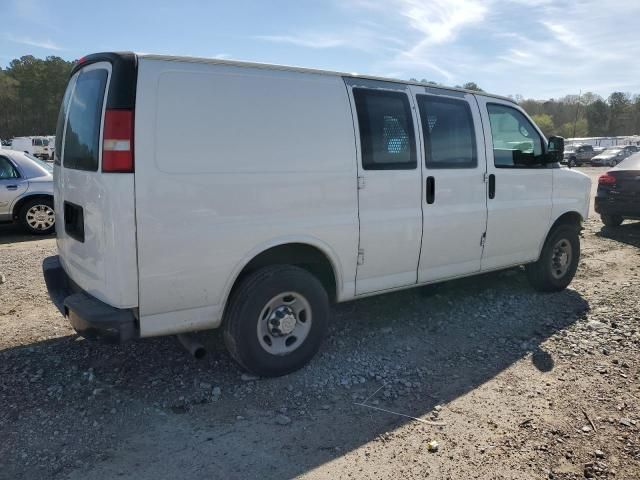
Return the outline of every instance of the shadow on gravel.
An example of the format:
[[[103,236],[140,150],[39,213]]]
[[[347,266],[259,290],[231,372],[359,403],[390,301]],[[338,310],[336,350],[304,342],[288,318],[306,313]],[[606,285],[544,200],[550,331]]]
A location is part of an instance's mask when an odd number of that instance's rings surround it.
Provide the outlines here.
[[[330,334],[323,349],[309,366],[287,377],[245,381],[228,356],[217,333],[204,335],[211,353],[199,362],[188,357],[173,338],[152,339],[119,346],[102,345],[67,337],[0,352],[0,394],[4,398],[0,416],[0,457],[5,460],[5,474],[72,473],[93,478],[184,478],[190,474],[205,478],[291,478],[304,474],[411,421],[399,415],[369,408],[362,404],[419,418],[480,386],[529,353],[536,369],[546,373],[554,367],[553,357],[539,348],[542,342],[583,317],[589,308],[587,301],[571,289],[554,295],[532,292],[520,269],[446,283],[436,288],[415,289],[337,305]],[[22,451],[27,437],[31,438],[30,448],[45,448],[42,461],[27,467],[16,453]],[[415,425],[428,433],[444,427]],[[29,437],[28,430],[36,428],[38,438]]]
[[[50,238],[55,238],[55,234],[41,236],[43,235],[33,235],[25,233],[21,226],[17,224],[7,223],[0,223],[0,245],[7,244],[25,242],[33,241]]]
[[[603,226],[601,230],[596,233],[597,236],[614,240],[636,247],[640,248],[640,222],[636,221],[637,222],[624,221],[626,222],[617,227],[609,227]]]

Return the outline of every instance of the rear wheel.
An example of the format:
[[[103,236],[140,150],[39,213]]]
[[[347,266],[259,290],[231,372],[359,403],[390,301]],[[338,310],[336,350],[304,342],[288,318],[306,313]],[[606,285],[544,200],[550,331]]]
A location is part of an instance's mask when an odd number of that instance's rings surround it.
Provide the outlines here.
[[[619,215],[610,215],[602,214],[601,216],[601,220],[604,225],[610,227],[616,227],[622,224],[623,220],[623,217]]]
[[[230,298],[224,321],[224,339],[230,354],[245,369],[260,376],[271,377],[284,375],[303,367],[317,352],[327,331],[329,312],[329,302],[327,292],[317,278],[302,268],[289,265],[276,265],[257,270],[243,279]]]
[[[573,157],[569,159],[568,164],[569,167],[575,167],[576,165],[576,159],[577,158]]]
[[[19,219],[23,227],[28,233],[42,235],[53,233],[55,229],[55,215],[53,207],[53,200],[49,198],[36,198],[25,203],[20,210],[19,215]]]
[[[550,232],[543,247],[539,260],[526,266],[527,277],[532,286],[537,290],[545,292],[556,292],[565,289],[572,280],[577,269],[580,255],[579,227],[572,225],[559,225]]]

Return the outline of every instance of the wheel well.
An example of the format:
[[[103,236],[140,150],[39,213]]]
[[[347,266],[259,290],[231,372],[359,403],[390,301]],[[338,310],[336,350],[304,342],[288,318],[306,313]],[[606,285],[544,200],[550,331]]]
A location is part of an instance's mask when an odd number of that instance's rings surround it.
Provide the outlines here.
[[[573,211],[571,212],[567,212],[561,215],[554,223],[551,230],[559,225],[572,225],[576,226],[581,229],[583,218],[578,212]]]
[[[254,271],[260,268],[271,265],[280,265],[284,264],[295,265],[306,270],[318,278],[326,290],[331,300],[335,299],[337,294],[337,281],[335,273],[331,263],[328,258],[322,251],[317,248],[307,244],[297,243],[293,243],[272,247],[259,254],[246,265],[234,283],[233,290],[245,276]]]
[[[51,195],[43,194],[33,194],[19,199],[14,206],[12,211],[12,215],[15,220],[19,216],[20,210],[25,203],[34,199],[41,198],[53,200],[53,198]]]

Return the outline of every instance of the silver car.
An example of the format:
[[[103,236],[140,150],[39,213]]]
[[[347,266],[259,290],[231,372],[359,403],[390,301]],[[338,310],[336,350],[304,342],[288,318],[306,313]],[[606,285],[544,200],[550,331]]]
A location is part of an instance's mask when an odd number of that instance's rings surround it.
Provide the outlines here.
[[[55,228],[55,217],[53,203],[53,169],[52,165],[23,152],[1,149],[0,154],[0,222],[19,222],[27,232],[34,234],[51,234]]]
[[[601,153],[592,158],[591,162],[592,166],[608,166],[613,167],[630,155],[632,152],[628,149],[627,149],[622,146],[617,147],[612,147],[608,148]]]

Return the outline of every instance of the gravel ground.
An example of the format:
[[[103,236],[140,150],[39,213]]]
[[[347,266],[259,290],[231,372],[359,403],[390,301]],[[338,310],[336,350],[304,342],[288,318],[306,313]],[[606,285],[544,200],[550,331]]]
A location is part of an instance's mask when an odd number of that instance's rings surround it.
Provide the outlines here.
[[[571,287],[559,294],[538,294],[528,286],[521,268],[362,300],[336,306],[330,334],[323,349],[308,367],[284,378],[259,380],[241,373],[225,352],[218,332],[202,334],[210,353],[201,362],[188,357],[174,338],[151,339],[119,346],[95,344],[78,338],[48,300],[40,270],[41,259],[56,252],[54,238],[35,239],[21,235],[16,227],[0,227],[0,340],[0,478],[141,479],[198,477],[231,479],[304,478],[381,478],[520,479],[640,478],[640,223],[627,222],[617,229],[607,229],[593,216],[584,226],[582,263]],[[595,177],[603,169],[582,169]]]

